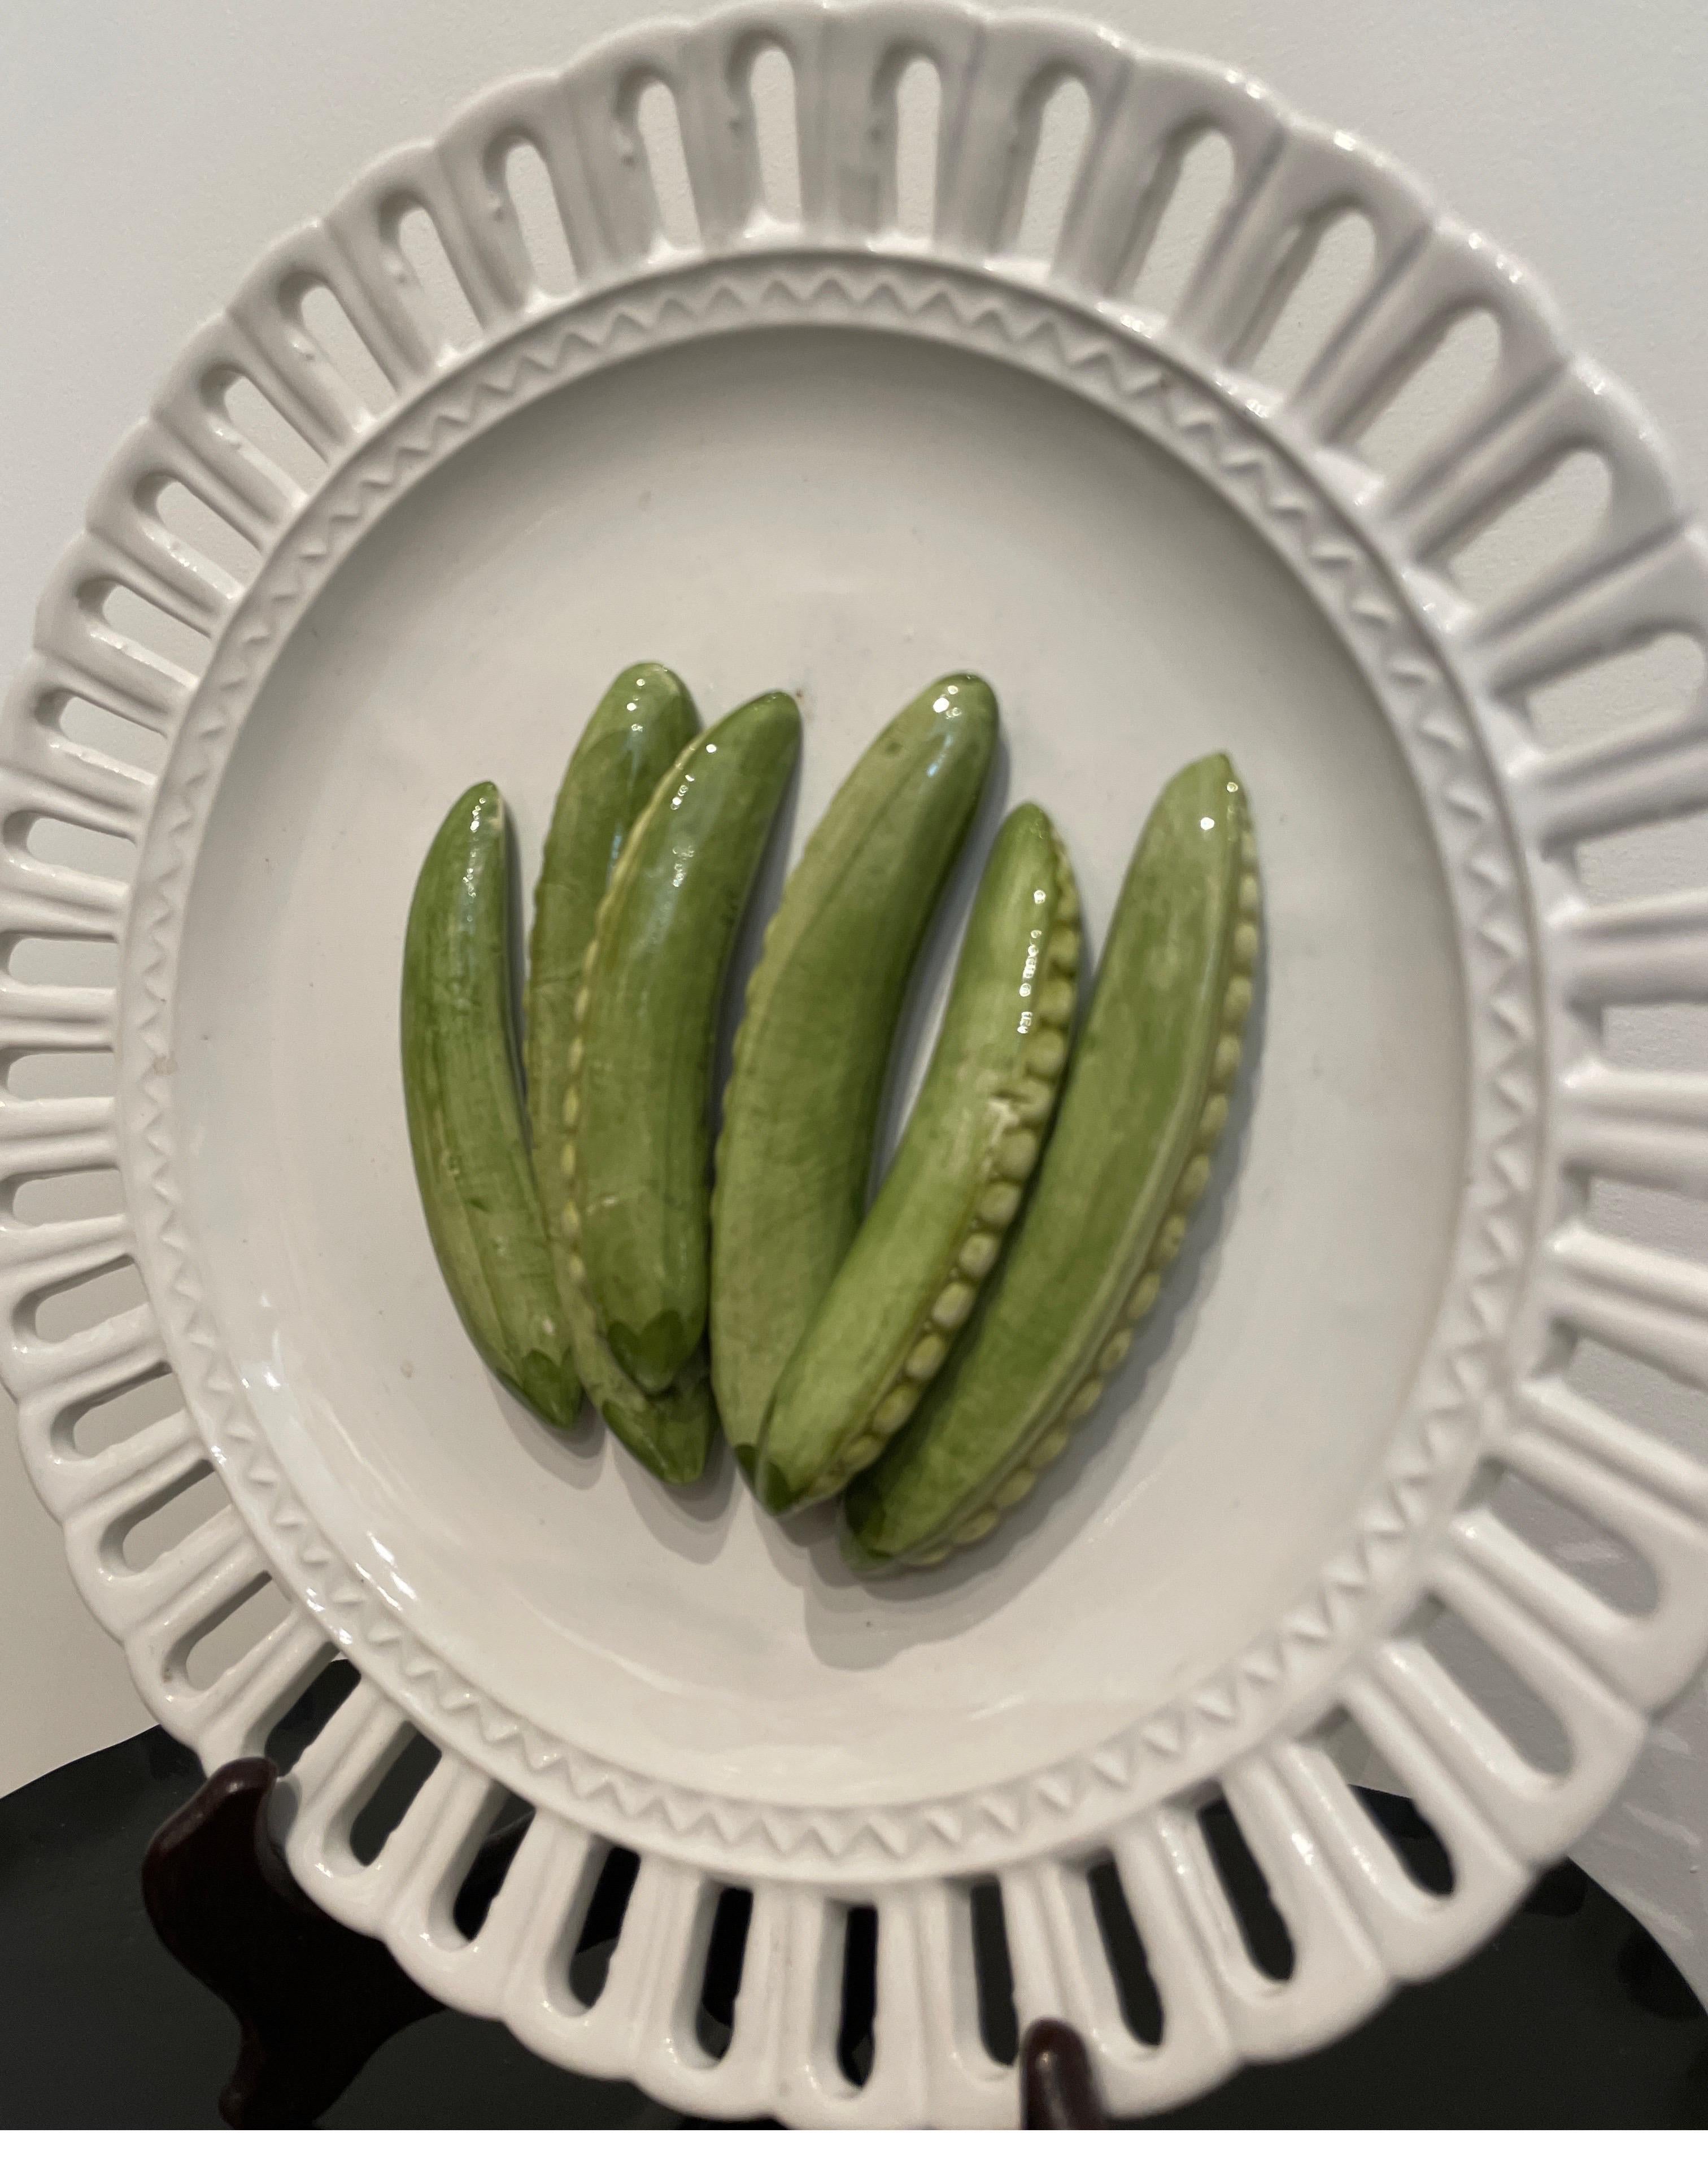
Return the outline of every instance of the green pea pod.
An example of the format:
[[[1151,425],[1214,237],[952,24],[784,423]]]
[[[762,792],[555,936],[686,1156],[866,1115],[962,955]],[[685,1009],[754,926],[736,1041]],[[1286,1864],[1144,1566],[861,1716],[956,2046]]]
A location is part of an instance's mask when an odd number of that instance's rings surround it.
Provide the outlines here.
[[[877,1458],[941,1368],[1011,1229],[1053,1113],[1073,1026],[1080,941],[1080,905],[1065,848],[1044,811],[1030,803],[1011,812],[995,840],[972,913],[938,1041],[901,1147],[824,1301],[783,1372],[766,1423],[754,1480],[761,1500],[775,1512],[829,1496]]]
[[[695,1361],[706,1331],[709,1231],[709,1101],[719,1000],[736,935],[776,810],[799,753],[800,715],[792,698],[774,693],[748,703],[691,743],[662,781],[622,855],[599,909],[576,1009],[577,1034],[570,1048],[562,1166],[571,1191],[561,1224],[571,1246],[572,1267],[617,1367],[647,1394],[661,1393]]]
[[[725,1428],[745,1466],[752,1466],[769,1405],[791,1356],[829,1289],[865,1212],[876,1123],[895,1027],[913,964],[979,798],[995,746],[998,714],[994,693],[978,677],[960,674],[934,683],[886,726],[838,791],[789,880],[749,986],[724,1108],[714,1202],[711,1306],[713,1377]]]
[[[598,908],[623,848],[664,774],[702,728],[693,700],[681,682],[664,666],[651,663],[631,665],[616,676],[593,712],[565,771],[546,841],[535,897],[526,1010],[526,1071],[536,1181],[566,1305],[573,1300],[561,1215],[570,1192],[562,1168],[569,1049],[574,1036],[574,1008]]]
[[[447,1285],[476,1346],[493,1372],[548,1421],[566,1427],[581,1401],[524,1130],[512,1009],[510,864],[504,803],[495,786],[482,782],[457,802],[434,837],[416,884],[406,928],[401,1008],[401,1043],[405,1107],[416,1176],[431,1237]]]
[[[1174,777],[1153,811],[1127,875],[1057,1120],[1022,1222],[962,1339],[907,1427],[851,1486],[844,1500],[844,1554],[862,1571],[934,1562],[985,1535],[1060,1453],[1129,1350],[1135,1324],[1152,1306],[1205,1184],[1239,1061],[1258,941],[1259,888],[1247,799],[1226,758],[1202,759]]]

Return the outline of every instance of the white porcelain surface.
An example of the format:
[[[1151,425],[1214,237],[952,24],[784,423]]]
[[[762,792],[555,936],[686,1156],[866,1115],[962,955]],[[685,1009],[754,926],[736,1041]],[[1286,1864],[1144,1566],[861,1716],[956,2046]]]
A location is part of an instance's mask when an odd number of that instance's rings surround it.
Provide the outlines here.
[[[9,1048],[118,1046],[120,1096],[16,1107],[10,1173],[122,1162],[127,1215],[10,1229],[0,1240],[25,1442],[85,1587],[162,1716],[212,1761],[256,1745],[338,1643],[365,1678],[297,1768],[287,1849],[304,1884],[439,1991],[574,2067],[623,2072],[694,2109],[871,2123],[1011,2119],[1012,2084],[978,2041],[965,1887],[999,1876],[1022,2018],[1061,2012],[1088,2031],[1112,2104],[1166,2104],[1249,2057],[1300,2050],[1465,1952],[1615,1793],[1644,1731],[1708,1648],[1708,1483],[1700,1465],[1590,1403],[1568,1377],[1582,1336],[1708,1383],[1708,1280],[1692,1265],[1601,1236],[1584,1214],[1586,1174],[1700,1188],[1708,1083],[1609,1067],[1601,1010],[1708,997],[1700,899],[1593,908],[1573,881],[1573,844],[1708,802],[1708,743],[1693,715],[1556,753],[1532,729],[1528,692],[1656,628],[1705,627],[1703,552],[1641,419],[1564,346],[1531,283],[1361,146],[1300,124],[1239,80],[1061,24],[919,4],[837,12],[784,0],[604,47],[560,78],[505,86],[278,248],[192,351],[109,475],[8,712],[11,932],[124,940],[118,990],[0,989]],[[1268,887],[1267,955],[1242,1110],[1173,1293],[1072,1460],[989,1543],[933,1575],[854,1583],[823,1530],[763,1524],[730,1476],[675,1499],[585,1426],[566,1448],[499,1394],[462,1339],[433,1266],[408,1170],[394,1045],[401,919],[424,840],[471,776],[501,781],[532,857],[570,735],[616,665],[649,654],[678,665],[711,712],[772,682],[801,691],[808,727],[792,848],[876,725],[936,671],[977,666],[1004,701],[1007,799],[1044,799],[1071,839],[1097,934],[1150,797],[1187,756],[1225,743],[1251,783]],[[1614,489],[1591,540],[1494,612],[1459,594],[1446,556],[1573,446],[1604,455]],[[1475,303],[1502,327],[1498,378],[1450,443],[1391,478],[1354,458],[1352,437],[1448,317]],[[1124,303],[1169,146],[1210,124],[1235,146],[1234,206],[1166,320]],[[1289,394],[1258,369],[1261,321],[1300,264],[1291,241],[1350,202],[1372,218],[1376,273]],[[1563,1499],[1654,1571],[1650,1610],[1617,1613],[1486,1502],[1505,1468]],[[1437,1605],[1474,1628],[1564,1730],[1553,1771],[1503,1740],[1422,1640]],[[1284,1983],[1247,1958],[1194,1812],[1220,1791],[1266,1873],[1297,1954]],[[1439,1902],[1412,1885],[1345,1785],[1350,1750],[1372,1748],[1447,1841],[1458,1884]],[[496,175],[519,130],[551,163],[580,278],[567,301],[540,293]],[[1066,72],[1090,94],[1088,151],[1053,239],[1017,251],[1041,112]],[[895,226],[894,83],[922,50],[944,82],[933,232]],[[714,2068],[689,2034],[719,1882],[755,1891],[736,2044]],[[791,55],[801,120],[798,218],[763,212],[746,81],[770,42]],[[643,1855],[609,1985],[584,2011],[561,1979],[603,1840]],[[1083,1872],[1112,1854],[1165,2006],[1160,2046],[1123,2025]],[[879,1908],[877,2064],[857,2095],[833,2060],[843,1908]],[[498,1797],[500,1782],[539,1810],[480,1938],[456,1940],[448,1902]],[[305,281],[328,281],[400,397],[351,416],[295,307]],[[675,93],[700,238],[660,234],[634,101],[653,77]],[[377,1863],[354,1862],[347,1828],[412,1720],[446,1753]],[[160,478],[177,477],[263,549],[252,583],[212,577],[150,514]],[[463,351],[438,334],[394,235],[404,202],[429,209],[482,329]],[[316,483],[267,480],[220,406],[229,372],[246,374],[320,452]],[[149,1305],[68,1342],[30,1331],[44,1292],[135,1256]],[[200,1464],[207,1446],[233,1504],[141,1571],[115,1540]],[[185,1672],[200,1632],[267,1579],[303,1605],[203,1690]],[[85,1409],[166,1361],[190,1411],[90,1453],[72,1435]],[[134,890],[25,853],[30,813],[142,838]],[[51,732],[70,693],[169,736],[159,784]],[[214,638],[205,670],[168,675],[124,643],[114,583]],[[939,932],[907,1037],[917,1072],[955,936]]]
[[[1413,787],[1368,693],[1275,555],[1178,466],[1081,401],[999,366],[858,333],[801,332],[697,345],[565,391],[494,429],[399,505],[302,624],[251,712],[198,863],[178,991],[175,1093],[196,1229],[223,1334],[266,1432],[322,1526],[434,1647],[542,1725],[684,1784],[796,1803],[956,1792],[1104,1738],[1260,1636],[1314,1572],[1324,1537],[1350,1521],[1417,1367],[1439,1295],[1459,1191],[1465,1057],[1451,922]],[[779,1531],[723,1463],[715,1483],[684,1500],[584,1431],[569,1449],[509,1403],[460,1333],[421,1220],[395,1067],[397,961],[419,848],[472,770],[504,782],[533,855],[573,729],[614,662],[653,651],[677,662],[711,715],[772,682],[802,690],[808,730],[791,853],[873,729],[937,668],[976,661],[1003,697],[1008,765],[962,873],[966,893],[1007,798],[1042,797],[1069,827],[1098,930],[1149,802],[1176,766],[1225,739],[1239,753],[1264,825],[1272,969],[1243,1131],[1173,1298],[1072,1468],[998,1539],[944,1571],[874,1587],[846,1574],[829,1521]],[[1397,1065],[1419,1095],[1384,1095]]]

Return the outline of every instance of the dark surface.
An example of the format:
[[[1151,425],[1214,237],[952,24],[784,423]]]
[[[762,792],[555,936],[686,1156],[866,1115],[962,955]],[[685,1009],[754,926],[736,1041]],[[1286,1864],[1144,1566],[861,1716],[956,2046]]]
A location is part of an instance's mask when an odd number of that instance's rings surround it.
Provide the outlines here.
[[[1246,2073],[1166,2120],[1182,2126],[1702,2126],[1708,2122],[1708,2020],[1664,1956],[1611,1898],[1565,1865],[1471,1962],[1431,1985],[1401,1993],[1372,2021],[1335,2046],[1300,2061]],[[145,1915],[139,1874],[149,1838],[202,1784],[195,1760],[157,1730],[54,1773],[0,1803],[0,2124],[9,2126],[218,2126],[218,2097],[239,2056],[232,2014],[162,1947]],[[628,2086],[571,2078],[526,2053],[499,2027],[443,2013],[406,2027],[381,2046],[325,2116],[331,2126],[664,2128],[693,2125]],[[739,1997],[739,1964],[707,1984],[708,2035]],[[862,1936],[853,1944],[846,1968],[857,2024],[868,1971]],[[727,1918],[734,1941],[745,1925],[738,1902]],[[609,1944],[587,1931],[578,1952]]]

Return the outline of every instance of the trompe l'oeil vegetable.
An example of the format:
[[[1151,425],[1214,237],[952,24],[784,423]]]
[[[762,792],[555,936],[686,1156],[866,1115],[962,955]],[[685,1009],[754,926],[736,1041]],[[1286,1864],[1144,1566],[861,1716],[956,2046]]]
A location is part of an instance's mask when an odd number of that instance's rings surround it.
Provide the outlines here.
[[[879,1457],[943,1367],[1011,1229],[1050,1123],[1074,1019],[1079,952],[1079,905],[1065,848],[1044,812],[1031,803],[1012,812],[997,837],[975,902],[937,1046],[903,1140],[873,1206],[781,1376],[764,1424],[755,1481],[763,1504],[779,1510],[833,1494]]]
[[[407,920],[401,1009],[403,1076],[412,1153],[427,1225],[449,1292],[477,1349],[496,1374],[549,1422],[571,1423],[581,1400],[524,1129],[511,1008],[510,855],[505,806],[495,786],[482,782],[458,800],[438,830],[421,872]]]
[[[752,1464],[778,1382],[852,1245],[866,1206],[874,1135],[895,1034],[912,969],[980,798],[997,742],[997,704],[987,683],[965,674],[934,682],[884,728],[838,790],[789,879],[747,989],[724,1105],[713,1216],[712,1325],[714,1387],[725,1430],[745,1465]]]

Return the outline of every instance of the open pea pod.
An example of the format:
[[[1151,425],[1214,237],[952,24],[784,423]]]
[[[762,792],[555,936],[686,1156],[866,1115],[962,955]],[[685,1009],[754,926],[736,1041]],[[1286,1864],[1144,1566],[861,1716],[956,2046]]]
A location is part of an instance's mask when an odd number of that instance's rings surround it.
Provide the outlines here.
[[[529,1118],[537,1183],[561,1280],[568,1271],[559,1217],[570,1192],[561,1164],[565,1134],[563,1113],[576,998],[600,903],[629,836],[644,813],[660,780],[702,727],[692,698],[679,677],[656,662],[628,666],[616,676],[592,713],[565,770],[543,849],[530,937],[525,1051]]]
[[[1124,883],[1055,1124],[1021,1222],[962,1339],[908,1424],[851,1483],[844,1499],[844,1555],[862,1572],[932,1562],[986,1534],[1066,1446],[1072,1426],[1091,1411],[1155,1298],[1209,1175],[1211,1151],[1225,1124],[1251,997],[1259,903],[1253,839],[1244,792],[1227,759],[1215,754],[1188,766],[1170,782],[1149,818]]]
[[[405,1109],[417,1181],[431,1239],[447,1286],[476,1347],[493,1372],[551,1423],[571,1423],[581,1398],[524,1129],[512,1006],[510,864],[506,816],[500,792],[488,781],[470,789],[450,810],[431,845],[417,881],[406,925],[400,1026]]]
[[[703,1367],[656,1394],[628,1378],[605,1344],[587,1298],[575,1277],[574,1251],[564,1223],[571,1194],[563,1157],[570,1134],[564,1114],[577,1002],[600,904],[624,850],[665,774],[702,729],[693,700],[678,677],[657,663],[643,663],[620,671],[596,707],[565,770],[546,840],[535,899],[526,1008],[527,1087],[534,1168],[553,1257],[565,1328],[587,1392],[621,1442],[658,1474],[670,1480],[690,1480],[702,1470],[716,1429],[709,1385]]]
[[[767,1419],[754,1476],[759,1498],[775,1512],[829,1496],[877,1458],[941,1368],[1011,1227],[1050,1121],[1072,1031],[1080,945],[1080,906],[1065,848],[1044,812],[1031,803],[1012,811],[999,832],[974,901],[937,1045],[901,1146],[829,1293],[785,1369]]]
[[[569,1191],[559,1218],[575,1303],[569,1322],[583,1378],[620,1438],[672,1482],[698,1475],[709,1444],[711,1404],[704,1385],[709,1231],[709,1101],[719,1003],[737,929],[772,822],[799,751],[800,719],[792,699],[774,693],[747,704],[691,743],[663,778],[623,852],[599,908],[574,1011],[576,1034],[569,1047],[559,1167]],[[664,1396],[692,1406],[668,1448],[629,1437],[638,1410]]]
[[[913,964],[980,797],[997,738],[996,699],[978,676],[956,674],[930,685],[881,732],[837,792],[789,880],[749,984],[723,1111],[713,1211],[711,1322],[714,1380],[725,1432],[750,1469],[777,1383],[851,1245],[866,1207],[875,1129],[895,1032]]]

